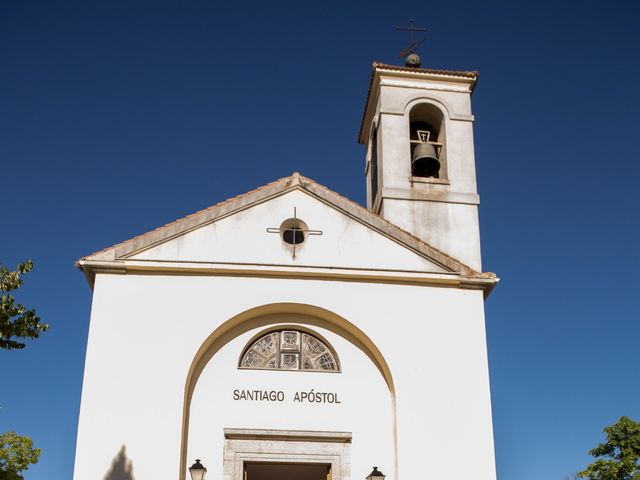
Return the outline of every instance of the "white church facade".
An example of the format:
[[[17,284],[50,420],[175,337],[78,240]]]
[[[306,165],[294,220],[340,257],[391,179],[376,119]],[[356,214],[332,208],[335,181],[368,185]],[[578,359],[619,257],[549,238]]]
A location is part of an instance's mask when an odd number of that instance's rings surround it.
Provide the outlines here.
[[[374,465],[390,479],[496,480],[483,300],[499,281],[493,273],[482,273],[470,99],[478,74],[375,64],[373,70],[359,140],[366,148],[367,204],[365,208],[297,173],[78,260],[78,265],[94,290],[79,419],[74,480],[184,480],[190,478],[189,468],[197,458],[207,469],[207,480],[364,480]]]

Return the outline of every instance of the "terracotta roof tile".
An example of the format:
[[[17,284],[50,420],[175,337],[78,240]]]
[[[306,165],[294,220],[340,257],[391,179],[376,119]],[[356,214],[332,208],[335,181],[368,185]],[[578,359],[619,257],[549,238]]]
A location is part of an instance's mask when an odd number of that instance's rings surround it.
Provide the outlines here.
[[[456,77],[475,79],[479,77],[479,71],[458,71],[435,69],[418,68],[386,64],[378,62],[373,62],[373,69],[377,68],[389,70],[413,72]]]

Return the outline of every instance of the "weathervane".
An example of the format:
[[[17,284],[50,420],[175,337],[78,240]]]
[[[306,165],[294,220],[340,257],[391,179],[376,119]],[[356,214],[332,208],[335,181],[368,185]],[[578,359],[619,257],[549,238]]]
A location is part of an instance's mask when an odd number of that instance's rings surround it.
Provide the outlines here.
[[[426,28],[416,27],[415,28],[413,19],[409,19],[409,25],[406,27],[396,27],[397,31],[409,31],[409,43],[407,47],[400,52],[399,57],[401,58],[405,58],[405,66],[416,68],[420,67],[421,61],[420,57],[416,52],[418,47],[425,41],[425,37],[419,40],[414,40],[414,32],[426,32]]]

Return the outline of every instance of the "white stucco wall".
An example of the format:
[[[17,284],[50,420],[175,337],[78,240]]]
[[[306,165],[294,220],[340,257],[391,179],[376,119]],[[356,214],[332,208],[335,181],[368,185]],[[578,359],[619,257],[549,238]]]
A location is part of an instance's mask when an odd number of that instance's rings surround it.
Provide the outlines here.
[[[410,232],[420,232],[420,236],[424,241],[441,249],[450,255],[477,270],[481,270],[481,261],[478,211],[476,206],[453,203],[417,201],[402,199],[389,198],[384,201],[380,215],[393,218],[395,224]],[[452,235],[453,230],[456,234]]]
[[[333,312],[364,331],[386,359],[395,383],[397,411],[398,479],[422,478],[426,470],[432,478],[495,480],[482,292],[449,288],[377,283],[206,276],[97,274],[95,284],[80,415],[74,480],[102,479],[123,445],[132,464],[135,479],[178,479],[185,381],[194,356],[207,337],[222,323],[244,311],[263,305],[283,302],[315,305]],[[334,345],[342,362],[343,374],[327,374],[239,371],[234,368],[244,344],[258,329],[250,330],[223,347],[205,368],[194,391],[189,438],[189,462],[197,455],[209,469],[209,479],[221,478],[222,428],[249,426],[268,428],[327,429],[353,431],[352,478],[364,478],[374,463],[394,480],[391,396],[378,371],[370,364],[370,359],[326,326],[312,326]],[[255,411],[230,400],[232,386],[268,384],[292,391],[299,388],[320,388],[337,392],[344,401],[340,407],[300,405],[257,405]],[[374,420],[378,438],[368,423]]]

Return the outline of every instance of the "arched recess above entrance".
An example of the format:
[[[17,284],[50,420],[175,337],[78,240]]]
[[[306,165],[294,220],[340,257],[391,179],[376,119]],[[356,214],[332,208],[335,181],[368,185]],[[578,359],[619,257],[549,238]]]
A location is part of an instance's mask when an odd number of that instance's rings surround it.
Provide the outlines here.
[[[216,328],[204,341],[195,355],[186,378],[183,410],[179,480],[186,479],[190,410],[192,397],[199,378],[208,363],[222,347],[237,337],[253,329],[269,327],[275,324],[295,323],[315,327],[324,328],[342,337],[359,349],[370,359],[382,376],[389,390],[393,409],[392,415],[395,419],[395,388],[390,369],[383,355],[371,339],[359,328],[344,318],[326,309],[312,305],[293,303],[275,303],[252,308],[229,319]],[[395,426],[394,428],[394,452],[396,449]]]

